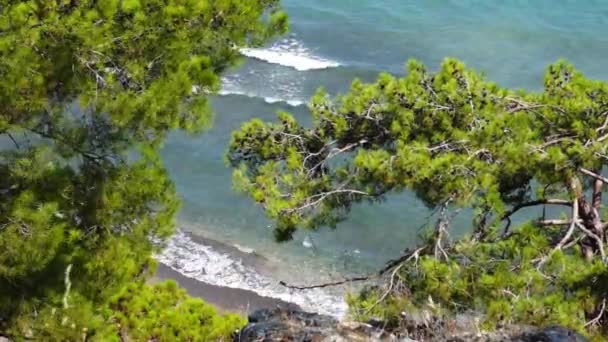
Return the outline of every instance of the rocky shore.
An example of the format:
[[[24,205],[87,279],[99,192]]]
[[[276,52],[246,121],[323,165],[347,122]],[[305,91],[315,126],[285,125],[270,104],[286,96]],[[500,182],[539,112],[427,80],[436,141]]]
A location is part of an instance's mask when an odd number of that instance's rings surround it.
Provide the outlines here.
[[[482,332],[474,317],[463,316],[452,320],[440,320],[427,315],[403,315],[400,327],[388,332],[383,323],[378,321],[362,322],[339,320],[332,316],[306,312],[297,305],[280,299],[262,296],[253,291],[210,284],[186,276],[164,264],[159,262],[156,275],[149,282],[154,282],[169,279],[174,280],[192,296],[201,298],[213,305],[220,311],[236,312],[248,317],[248,324],[234,335],[234,342],[294,341],[303,342],[357,342],[361,341],[394,342],[430,341],[447,342],[582,342],[589,341],[582,336],[563,327],[551,327],[543,329],[521,326],[504,327],[494,332]],[[251,267],[260,268],[259,262],[250,255],[216,242],[214,248],[230,254],[247,263]],[[215,242],[205,240],[206,245]]]
[[[235,335],[233,342],[266,342],[279,341],[324,342],[404,342],[423,341],[448,342],[587,342],[586,338],[574,332],[562,327],[550,327],[542,329],[516,326],[506,328],[493,332],[476,331],[466,319],[450,322],[435,320],[423,322],[414,318],[404,318],[403,326],[399,331],[391,333],[386,332],[377,322],[364,323],[356,322],[339,321],[332,317],[295,310],[277,308],[260,310],[248,316],[248,325]]]

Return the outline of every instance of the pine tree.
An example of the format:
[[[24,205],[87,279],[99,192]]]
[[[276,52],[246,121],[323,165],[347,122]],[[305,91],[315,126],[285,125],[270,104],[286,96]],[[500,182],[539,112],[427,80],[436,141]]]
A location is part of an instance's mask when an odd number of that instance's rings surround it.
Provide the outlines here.
[[[212,116],[206,96],[220,89],[219,74],[240,61],[239,47],[259,45],[286,29],[286,18],[277,0],[77,0],[0,0],[0,331],[17,339],[27,338],[65,341],[70,336],[96,336],[90,328],[96,320],[104,320],[101,310],[110,298],[127,284],[144,280],[154,263],[151,257],[174,230],[174,217],[179,204],[174,187],[160,161],[158,153],[167,132],[178,129],[197,133],[209,126]]]
[[[604,184],[608,182],[601,174],[608,161],[608,83],[588,79],[564,61],[548,66],[544,79],[544,90],[537,92],[502,88],[455,59],[446,59],[438,71],[432,72],[419,62],[410,60],[404,78],[383,74],[371,85],[355,80],[349,93],[331,99],[322,89],[314,96],[309,105],[313,120],[312,126],[302,126],[289,113],[280,113],[277,123],[266,123],[254,118],[233,134],[228,157],[234,168],[235,185],[263,207],[276,224],[275,235],[278,240],[289,240],[297,228],[315,229],[326,226],[334,227],[346,217],[355,202],[382,200],[389,192],[411,191],[435,213],[439,220],[420,248],[413,249],[382,271],[392,275],[390,290],[394,290],[394,277],[402,271],[403,287],[413,296],[397,295],[392,299],[407,298],[418,305],[425,305],[429,295],[449,310],[479,310],[488,313],[494,323],[513,322],[561,323],[582,331],[608,325],[606,310],[606,227],[608,222],[601,210]],[[567,209],[565,217],[542,217],[523,227],[511,227],[511,217],[523,208],[548,206]],[[456,244],[449,241],[450,218],[462,208],[472,208],[471,235]],[[367,305],[388,297],[371,295]]]

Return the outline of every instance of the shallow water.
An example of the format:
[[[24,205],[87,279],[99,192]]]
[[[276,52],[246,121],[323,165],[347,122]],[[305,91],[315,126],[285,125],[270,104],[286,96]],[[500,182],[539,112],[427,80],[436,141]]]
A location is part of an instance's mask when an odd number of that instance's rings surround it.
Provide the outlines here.
[[[346,91],[353,77],[371,81],[380,70],[401,74],[406,60],[416,58],[434,68],[447,56],[460,58],[469,65],[485,71],[489,78],[505,86],[539,89],[542,84],[542,74],[547,64],[565,57],[589,76],[598,79],[608,79],[605,59],[608,54],[608,1],[597,0],[577,1],[522,0],[500,1],[462,0],[443,1],[379,0],[285,0],[284,4],[291,17],[292,33],[265,48],[242,51],[249,57],[245,65],[225,76],[222,95],[212,99],[216,116],[214,128],[203,135],[194,137],[176,133],[171,136],[163,152],[165,162],[185,203],[179,219],[182,228],[207,237],[256,251],[279,265],[273,278],[304,282],[325,279],[345,274],[372,270],[416,241],[416,233],[425,223],[429,210],[410,194],[396,194],[380,205],[357,207],[350,219],[334,230],[298,234],[294,242],[279,245],[273,242],[270,224],[250,200],[232,191],[230,171],[222,160],[232,130],[238,128],[241,122],[253,117],[273,119],[278,110],[288,110],[304,121],[308,111],[303,105],[320,85],[333,94]],[[254,285],[234,275],[218,274],[213,283],[256,290]],[[223,259],[210,250],[205,257],[188,259],[191,264],[201,265]],[[469,223],[466,211],[455,221],[455,230],[462,231]],[[284,296],[280,290],[259,286],[258,291],[268,295]],[[336,307],[335,303],[319,295],[319,299],[328,307]],[[229,272],[245,273],[237,267],[226,267]],[[197,250],[183,240],[183,250]],[[199,280],[210,281],[210,275],[204,275]],[[179,242],[171,248],[181,248]]]

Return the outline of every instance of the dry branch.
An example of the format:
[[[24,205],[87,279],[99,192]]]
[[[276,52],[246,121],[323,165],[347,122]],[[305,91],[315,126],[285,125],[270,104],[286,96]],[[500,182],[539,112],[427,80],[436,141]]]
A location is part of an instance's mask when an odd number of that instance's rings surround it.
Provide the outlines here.
[[[336,286],[343,285],[349,283],[369,280],[376,276],[376,274],[371,274],[369,275],[359,276],[345,279],[338,281],[326,283],[307,286],[300,286],[290,285],[283,281],[278,282],[280,285],[290,289],[301,290],[307,290],[319,288],[323,288]]]
[[[587,175],[601,181],[605,183],[608,183],[608,178],[601,176],[594,172],[584,168],[579,168],[579,171],[586,175]]]
[[[585,324],[585,327],[587,327],[591,325],[594,325],[600,322],[600,321],[604,315],[606,308],[607,300],[605,299],[603,299],[602,304],[599,310],[599,314],[593,319]]]
[[[307,290],[319,288],[323,288],[343,285],[348,283],[366,281],[383,276],[385,274],[390,271],[400,267],[404,263],[414,259],[418,259],[423,251],[429,247],[427,246],[422,246],[413,251],[408,252],[401,257],[388,262],[385,267],[375,273],[347,278],[343,280],[313,285],[303,286],[290,285],[283,281],[278,282],[280,285],[290,289],[301,290]]]

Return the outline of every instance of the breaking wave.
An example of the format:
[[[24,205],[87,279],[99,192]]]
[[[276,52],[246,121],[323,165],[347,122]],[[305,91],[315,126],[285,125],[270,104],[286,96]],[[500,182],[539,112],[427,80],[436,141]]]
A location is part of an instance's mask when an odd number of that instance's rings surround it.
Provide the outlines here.
[[[295,303],[305,310],[334,316],[340,318],[346,314],[347,306],[344,300],[341,296],[331,294],[319,289],[304,291],[294,291],[280,285],[278,281],[258,273],[255,269],[245,266],[242,261],[226,253],[219,252],[211,247],[195,242],[185,233],[180,231],[175,234],[169,242],[166,248],[157,258],[162,263],[188,277],[213,285],[253,291],[262,296],[276,298],[289,302]]]
[[[340,63],[312,54],[302,43],[292,38],[287,38],[276,43],[267,48],[245,48],[241,49],[241,53],[249,58],[253,58],[273,64],[277,64],[293,68],[300,71],[314,70],[331,68],[340,66]]]

